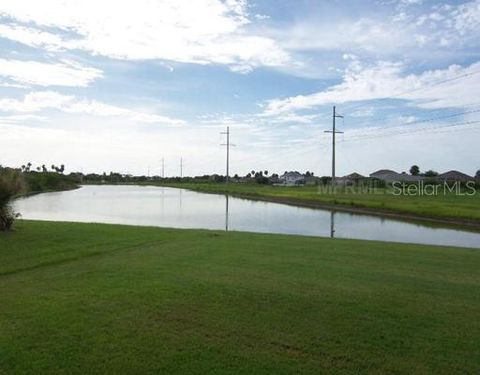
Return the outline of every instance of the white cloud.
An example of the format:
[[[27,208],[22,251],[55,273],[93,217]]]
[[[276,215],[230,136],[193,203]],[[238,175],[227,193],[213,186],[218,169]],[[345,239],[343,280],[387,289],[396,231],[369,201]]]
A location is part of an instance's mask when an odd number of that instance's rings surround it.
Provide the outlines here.
[[[23,100],[7,98],[0,99],[0,110],[10,112],[37,112],[49,108],[63,109],[64,105],[72,101],[75,97],[61,94],[51,91],[42,91],[40,92],[32,92],[24,96]]]
[[[363,67],[356,60],[353,68],[347,69],[341,83],[330,87],[322,91],[307,95],[302,95],[279,99],[274,99],[267,102],[264,111],[265,115],[276,115],[298,110],[309,109],[326,104],[373,100],[385,98],[393,98],[409,100],[419,107],[426,108],[437,108],[461,106],[469,104],[478,99],[478,87],[480,87],[480,61],[465,68],[457,65],[452,65],[446,69],[427,71],[418,75],[404,73],[404,65],[400,63],[381,62],[373,66]],[[468,74],[468,79],[454,79]],[[439,85],[435,83],[441,81],[449,81]]]
[[[126,108],[111,105],[94,100],[79,99],[70,95],[65,95],[51,91],[40,91],[38,92],[31,92],[25,96],[22,100],[8,98],[0,99],[0,111],[26,113],[37,112],[48,109],[54,109],[68,113],[107,117],[121,117],[129,120],[135,123],[155,123],[173,125],[181,125],[185,121],[156,114],[147,113]]]
[[[127,118],[134,122],[147,123],[159,123],[173,125],[179,125],[184,124],[184,120],[170,118],[170,117],[160,115],[141,112],[107,104],[94,100],[74,100],[62,109],[69,113],[76,113],[97,116],[105,116],[110,117],[114,116]]]
[[[0,75],[13,81],[21,84],[45,86],[73,86],[86,87],[94,80],[103,76],[103,74],[100,70],[90,67],[86,67],[75,62],[67,61],[60,63],[44,63],[36,61],[28,61],[5,59],[0,58]]]
[[[48,119],[44,116],[42,116],[27,114],[21,114],[23,115],[18,115],[0,116],[0,122],[5,122],[12,123],[30,121],[44,121]]]
[[[459,5],[458,8],[454,9],[451,13],[453,17],[453,26],[459,31],[461,35],[465,35],[470,32],[474,31],[478,34],[480,27],[480,0],[474,1]]]
[[[297,58],[303,53],[323,52],[322,59],[332,59],[339,66],[338,58],[339,54],[355,54],[365,58],[390,60],[403,59],[406,55],[410,61],[432,62],[449,61],[458,56],[470,56],[469,48],[478,48],[480,37],[480,0],[474,0],[463,4],[446,6],[435,4],[416,7],[384,8],[380,8],[373,15],[366,6],[366,12],[350,14],[346,12],[342,16],[327,17],[313,13],[311,17],[301,18],[292,25],[268,29],[270,34],[286,49],[295,53]],[[403,5],[417,1],[402,1]],[[391,0],[390,5],[399,3]],[[303,59],[308,62],[308,56]],[[455,45],[455,50],[450,49]]]
[[[40,46],[51,49],[81,49],[99,55],[122,59],[140,60],[147,59],[159,59],[190,63],[205,64],[213,63],[226,64],[235,67],[237,71],[245,72],[257,66],[284,66],[292,62],[288,53],[277,45],[273,39],[249,33],[248,26],[251,22],[248,15],[246,1],[238,0],[230,0],[223,2],[219,0],[169,0],[159,1],[143,0],[127,1],[105,0],[99,1],[87,0],[83,1],[45,0],[41,2],[34,2],[26,0],[3,0],[0,6],[0,13],[28,26],[4,26],[0,31],[0,35],[29,45]],[[56,28],[62,30],[62,37],[42,30],[42,28]]]
[[[0,37],[19,42],[32,47],[41,47],[51,51],[55,51],[66,48],[66,44],[62,40],[60,36],[41,30],[15,25],[0,24]]]

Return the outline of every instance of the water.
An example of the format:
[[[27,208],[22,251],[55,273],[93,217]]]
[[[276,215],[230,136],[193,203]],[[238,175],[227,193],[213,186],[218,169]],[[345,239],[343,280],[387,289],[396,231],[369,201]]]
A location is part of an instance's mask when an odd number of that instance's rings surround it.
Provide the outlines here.
[[[217,195],[200,193],[179,189],[145,186],[85,186],[77,190],[41,194],[19,199],[15,202],[14,207],[26,219],[124,224],[182,228],[197,228],[308,235],[315,236],[377,240],[480,248],[480,233],[451,229],[431,227],[387,218],[289,206],[275,203],[254,201]]]

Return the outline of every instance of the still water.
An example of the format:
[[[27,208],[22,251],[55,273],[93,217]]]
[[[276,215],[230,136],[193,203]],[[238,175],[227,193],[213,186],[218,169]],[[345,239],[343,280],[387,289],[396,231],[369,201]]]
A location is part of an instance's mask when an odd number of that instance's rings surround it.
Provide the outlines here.
[[[480,248],[480,233],[451,229],[431,227],[387,218],[297,207],[274,203],[254,201],[218,195],[199,193],[181,189],[144,186],[107,186],[84,186],[76,190],[41,194],[19,199],[15,202],[14,207],[25,219],[109,223],[166,227],[215,229],[307,235],[329,237],[363,239],[470,247]]]

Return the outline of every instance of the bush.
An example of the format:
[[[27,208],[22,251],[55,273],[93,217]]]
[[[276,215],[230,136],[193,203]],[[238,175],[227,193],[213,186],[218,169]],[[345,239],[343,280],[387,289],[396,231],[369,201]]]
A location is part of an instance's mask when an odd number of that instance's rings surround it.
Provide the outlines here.
[[[1,170],[0,171],[0,231],[4,231],[11,228],[15,220],[19,215],[13,211],[10,205],[10,202],[13,197],[24,190],[24,181],[20,172],[13,169],[6,168]]]
[[[78,182],[79,182],[78,177],[72,176],[65,176],[65,175],[53,172],[39,172],[31,171],[23,174],[25,181],[27,187],[29,192],[36,192],[55,191],[68,190],[76,187]]]

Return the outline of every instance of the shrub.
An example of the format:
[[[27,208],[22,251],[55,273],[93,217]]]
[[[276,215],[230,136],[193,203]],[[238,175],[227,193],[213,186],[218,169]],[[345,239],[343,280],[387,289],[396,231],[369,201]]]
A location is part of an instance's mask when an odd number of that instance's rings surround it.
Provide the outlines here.
[[[17,194],[24,190],[24,181],[22,175],[19,171],[12,169],[7,168],[0,170],[0,231],[4,231],[11,228],[15,220],[19,215],[13,211],[10,205],[11,199]]]

